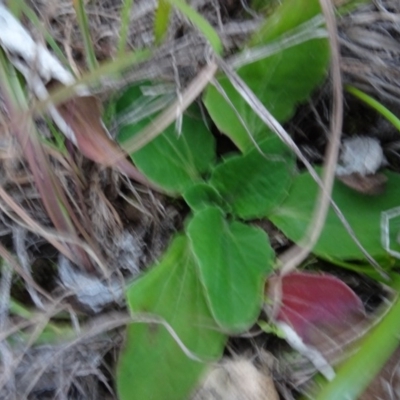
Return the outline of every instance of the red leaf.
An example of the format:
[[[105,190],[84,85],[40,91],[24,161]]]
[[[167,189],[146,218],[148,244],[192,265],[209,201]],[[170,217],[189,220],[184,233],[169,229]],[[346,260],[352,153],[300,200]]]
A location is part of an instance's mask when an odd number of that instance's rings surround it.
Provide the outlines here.
[[[296,272],[281,277],[277,276],[271,277],[268,281],[268,295],[273,301],[277,301],[277,292],[281,297],[279,303],[274,305],[275,311],[273,318],[277,321],[286,323],[291,326],[302,339],[306,343],[312,344],[312,337],[316,327],[342,326],[351,325],[357,316],[364,316],[365,311],[362,303],[358,296],[345,284],[337,278],[332,275],[300,272]]]

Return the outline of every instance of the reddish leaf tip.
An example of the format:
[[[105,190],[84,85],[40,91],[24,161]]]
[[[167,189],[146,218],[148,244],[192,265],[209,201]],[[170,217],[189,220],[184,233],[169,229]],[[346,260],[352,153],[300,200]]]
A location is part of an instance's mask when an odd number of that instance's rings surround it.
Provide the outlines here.
[[[274,294],[277,290],[281,290],[280,304],[276,307],[277,311],[274,317],[275,320],[289,324],[299,335],[303,339],[305,343],[309,342],[310,335],[312,330],[315,326],[325,326],[350,323],[358,315],[364,315],[365,312],[364,307],[360,299],[347,285],[333,275],[301,272],[295,272],[281,277],[276,276],[269,278],[267,292],[272,299],[276,301],[276,297]]]

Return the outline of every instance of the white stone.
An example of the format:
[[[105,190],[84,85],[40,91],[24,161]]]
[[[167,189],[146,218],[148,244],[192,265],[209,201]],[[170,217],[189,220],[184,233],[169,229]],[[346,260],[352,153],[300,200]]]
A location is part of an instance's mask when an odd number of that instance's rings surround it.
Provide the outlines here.
[[[250,360],[242,356],[232,359],[228,358],[224,358],[221,363],[212,367],[198,391],[192,396],[191,400],[279,400],[270,372],[266,370],[262,371],[258,370]]]
[[[382,147],[379,141],[375,138],[364,136],[358,136],[346,139],[342,142],[342,151],[340,157],[339,164],[336,170],[337,175],[349,175],[354,173],[358,173],[362,175],[368,175],[375,174],[377,170],[386,164],[386,160],[384,156]]]

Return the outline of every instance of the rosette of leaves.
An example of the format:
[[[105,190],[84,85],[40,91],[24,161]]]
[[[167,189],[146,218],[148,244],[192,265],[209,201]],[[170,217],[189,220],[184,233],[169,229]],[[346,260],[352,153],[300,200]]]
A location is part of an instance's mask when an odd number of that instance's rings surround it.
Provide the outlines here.
[[[191,209],[183,231],[174,238],[160,261],[127,289],[127,302],[132,315],[143,322],[128,325],[126,345],[121,353],[117,374],[118,393],[121,399],[187,399],[209,363],[221,357],[227,336],[245,331],[257,320],[263,300],[265,280],[272,270],[275,257],[266,233],[251,223],[252,220],[266,217],[286,198],[294,175],[295,161],[290,151],[258,120],[254,113],[231,88],[228,80],[222,76],[217,79],[228,95],[228,103],[210,86],[205,96],[205,103],[213,121],[221,131],[228,135],[238,147],[237,152],[232,154],[216,154],[215,140],[198,106],[194,103],[183,116],[180,133],[172,125],[155,139],[131,155],[134,164],[149,180],[172,196],[182,196]],[[270,56],[259,60],[240,69],[239,74],[269,108],[273,102],[271,111],[281,122],[291,116],[297,103],[307,98],[326,73],[328,54],[326,38],[312,38],[282,49]],[[250,42],[250,46],[275,44],[317,16],[320,12],[317,0],[286,0],[266,21],[259,33]],[[120,128],[118,139],[123,148],[124,141],[132,138],[157,115],[157,105],[162,104],[159,96],[146,96],[142,88],[150,83],[144,83],[127,89],[116,105],[117,115],[124,121]],[[230,103],[239,108],[250,127],[258,144],[255,148],[242,129],[232,130],[238,123]],[[226,126],[219,117],[218,112],[226,117]],[[312,63],[312,71],[305,73]]]

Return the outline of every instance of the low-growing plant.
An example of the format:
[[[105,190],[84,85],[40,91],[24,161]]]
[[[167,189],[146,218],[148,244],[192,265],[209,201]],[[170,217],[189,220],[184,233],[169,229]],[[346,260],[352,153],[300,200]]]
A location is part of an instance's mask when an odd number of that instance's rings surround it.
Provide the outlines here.
[[[237,146],[239,151],[217,157],[214,138],[198,105],[193,104],[183,116],[181,131],[177,133],[172,125],[152,141],[131,155],[136,166],[151,181],[172,196],[182,196],[191,209],[183,232],[175,237],[159,263],[127,289],[127,301],[133,315],[149,314],[156,319],[147,325],[134,323],[128,327],[128,337],[120,358],[117,377],[120,399],[186,399],[209,362],[221,357],[227,335],[245,332],[257,319],[263,302],[265,278],[273,271],[275,256],[266,233],[250,221],[267,217],[285,200],[295,174],[295,159],[292,153],[263,123],[235,90],[225,76],[219,76],[215,85],[209,86],[204,97],[204,103],[213,121]],[[326,73],[329,56],[326,37],[310,37],[313,27],[322,29],[318,2],[286,0],[275,12],[250,42],[251,50],[270,48],[273,52],[239,68],[238,73],[281,122],[287,120],[293,113],[296,105],[307,98]],[[122,146],[151,121],[155,114],[140,120],[139,116],[158,104],[161,98],[142,95],[151,84],[146,82],[128,89],[116,103],[116,116],[121,122],[118,139]],[[291,45],[284,44],[292,39]]]
[[[117,373],[117,389],[121,399],[187,399],[210,363],[220,359],[229,335],[245,332],[256,322],[265,299],[265,281],[274,271],[276,259],[267,234],[253,220],[270,219],[291,241],[298,242],[307,228],[316,202],[318,186],[308,172],[298,172],[294,155],[265,125],[248,104],[242,93],[238,93],[229,76],[221,74],[206,89],[203,97],[188,108],[175,128],[171,125],[130,155],[134,164],[150,185],[174,198],[182,198],[190,209],[182,232],[177,233],[158,262],[126,289],[126,299],[134,321],[127,328],[127,338],[120,357]],[[268,9],[268,18],[242,51],[229,61],[239,76],[279,122],[284,123],[292,116],[298,104],[307,100],[316,86],[326,77],[329,59],[327,36],[318,0],[285,0],[276,8],[275,2],[256,2],[258,7]],[[383,281],[383,277],[368,264],[361,247],[384,267],[391,281],[384,281],[398,290],[398,278],[391,268],[397,264],[393,255],[400,251],[395,224],[396,215],[386,214],[397,207],[400,175],[386,170],[387,186],[383,194],[371,197],[353,191],[339,182],[334,187],[332,198],[352,228],[359,242],[358,246],[338,216],[331,209],[321,236],[313,250],[315,256]],[[149,57],[151,51],[125,52],[132,1],[126,1],[123,9],[117,60],[99,67],[90,37],[88,21],[82,0],[74,3],[84,41],[87,67],[92,71],[73,84],[59,88],[44,102],[36,104],[32,112],[42,112],[52,101],[75,133],[79,150],[93,160],[107,166],[122,167],[113,161],[123,154],[105,133],[93,97],[71,98],[79,86],[99,81],[105,75],[118,76],[126,66]],[[58,231],[76,238],[83,236],[91,245],[89,235],[83,229],[50,167],[43,146],[54,146],[52,140],[39,140],[30,111],[23,81],[7,59],[7,54],[0,49],[1,90],[14,126],[21,129],[17,119],[22,113],[27,116],[26,137],[16,128],[18,141],[28,140],[24,150],[47,212]],[[378,370],[396,346],[398,307],[397,302],[380,327],[366,339],[359,355],[339,369],[338,379],[324,387],[319,398],[355,398],[368,383],[372,376],[361,378],[355,387],[347,376],[373,357],[379,361],[372,372]],[[116,116],[118,127],[118,140],[122,148],[142,134],[144,128],[150,127],[171,99],[169,92],[164,99],[151,89],[164,82],[142,82],[127,89],[108,110]],[[160,0],[155,15],[154,29],[155,45],[162,44],[166,37],[173,6],[184,14],[207,39],[217,58],[222,54],[222,41],[208,22],[182,0]],[[35,343],[52,343],[60,335],[66,340],[75,335],[71,326],[49,322]],[[88,255],[78,245],[52,240],[61,252],[84,265]],[[217,152],[211,125],[227,136],[233,144],[230,152]],[[395,116],[353,87],[350,92],[372,105],[395,125],[400,126]],[[9,311],[22,318],[34,319],[30,311],[11,299]],[[357,303],[356,297],[345,285],[326,277],[317,277],[321,285],[329,281]],[[19,0],[15,4],[15,12],[24,12],[35,25],[40,25],[34,13]],[[81,106],[87,100],[97,122],[89,124]],[[63,142],[51,126],[57,150],[66,153]],[[51,36],[47,35],[49,46],[67,62]],[[381,244],[383,232],[393,248]],[[299,289],[298,299],[308,285]],[[86,267],[89,271],[93,265],[87,261]],[[383,227],[383,215],[389,223]],[[377,341],[384,351],[375,348]],[[336,297],[330,293],[329,302]]]
[[[250,223],[255,219],[268,218],[295,242],[300,240],[309,223],[315,203],[318,186],[308,173],[297,173],[293,155],[279,139],[270,132],[230,82],[229,77],[223,75],[207,88],[203,100],[212,121],[237,146],[238,152],[216,155],[213,136],[208,129],[210,123],[194,103],[184,115],[180,132],[171,126],[151,142],[131,155],[136,166],[153,182],[172,196],[182,196],[192,211],[186,219],[184,232],[177,235],[158,264],[127,289],[128,306],[134,315],[149,314],[154,318],[152,324],[130,324],[125,347],[121,354],[117,377],[118,391],[122,400],[149,397],[156,399],[186,399],[210,362],[221,357],[227,336],[245,331],[257,320],[263,300],[265,279],[274,271],[275,256],[265,232]],[[305,100],[325,75],[329,58],[327,41],[323,34],[317,1],[298,1],[286,0],[268,19],[243,52],[233,62],[239,75],[279,121],[283,122],[291,117],[298,103]],[[338,182],[334,187],[333,199],[354,230],[361,246],[389,271],[395,262],[381,243],[381,213],[397,205],[398,174],[387,172],[388,184],[384,195],[372,198],[355,192]],[[383,278],[365,261],[365,256],[335,213],[331,210],[321,237],[313,251],[317,255],[341,266],[365,273],[378,280]],[[156,113],[138,121],[142,106],[151,108],[160,98],[143,95],[141,88],[153,85],[146,82],[128,89],[117,103],[117,117],[125,121],[120,128],[118,139],[122,146],[150,123]],[[129,117],[130,110],[136,110],[136,116]],[[249,62],[242,61],[248,57],[256,57]]]

